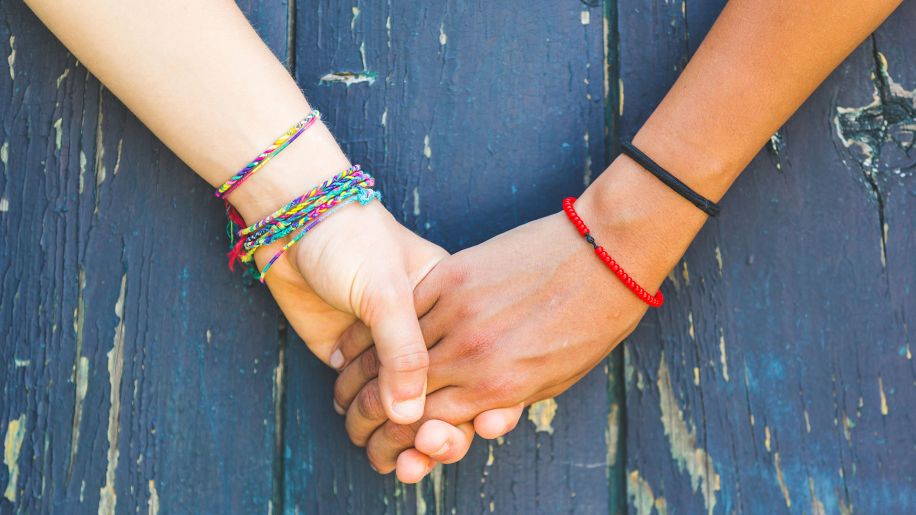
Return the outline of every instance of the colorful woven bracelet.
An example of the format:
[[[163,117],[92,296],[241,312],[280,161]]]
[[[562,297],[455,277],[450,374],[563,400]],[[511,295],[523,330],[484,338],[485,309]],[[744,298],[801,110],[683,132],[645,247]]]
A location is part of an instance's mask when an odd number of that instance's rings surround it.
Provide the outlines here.
[[[578,231],[594,249],[595,253],[618,278],[630,290],[645,303],[652,307],[658,308],[663,304],[664,298],[660,290],[653,296],[632,279],[614,259],[607,253],[603,247],[599,245],[591,235],[590,230],[577,214],[573,205],[576,199],[575,197],[566,197],[563,202],[563,209],[570,221],[574,224]]]
[[[236,261],[251,265],[256,250],[292,234],[296,233],[268,262],[257,278],[263,283],[267,271],[290,247],[296,243],[308,232],[340,208],[355,201],[363,205],[381,197],[380,193],[372,189],[375,180],[356,165],[296,198],[258,222],[235,232],[237,238],[230,253],[230,268],[233,269]]]
[[[314,110],[278,138],[252,161],[221,185],[215,192],[215,196],[223,199],[259,170],[320,119],[320,114],[319,110]]]

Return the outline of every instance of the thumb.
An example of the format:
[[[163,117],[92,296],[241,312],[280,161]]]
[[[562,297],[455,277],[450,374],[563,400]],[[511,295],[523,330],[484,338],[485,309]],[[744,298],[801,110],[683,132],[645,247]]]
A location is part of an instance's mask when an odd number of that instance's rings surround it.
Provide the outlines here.
[[[405,281],[404,287],[395,289],[379,296],[379,303],[368,310],[373,319],[365,321],[370,328],[379,360],[379,383],[382,402],[388,418],[398,424],[410,424],[420,419],[424,410],[429,357],[414,308],[413,296]]]

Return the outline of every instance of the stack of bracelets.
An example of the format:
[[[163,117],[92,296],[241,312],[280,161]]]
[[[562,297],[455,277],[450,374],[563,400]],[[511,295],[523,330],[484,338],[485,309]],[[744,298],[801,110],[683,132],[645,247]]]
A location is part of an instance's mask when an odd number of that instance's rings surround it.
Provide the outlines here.
[[[224,200],[229,221],[228,230],[231,242],[229,257],[229,267],[234,270],[234,264],[238,261],[248,266],[250,272],[254,274],[253,256],[257,249],[278,241],[288,236],[292,236],[268,262],[257,276],[259,281],[263,282],[266,274],[273,264],[308,232],[340,208],[355,201],[363,205],[381,197],[380,193],[372,189],[374,185],[374,179],[355,165],[296,198],[255,224],[247,226],[239,213],[226,199],[227,195],[249,178],[316,122],[321,117],[317,109],[291,128],[241,170],[217,189],[215,195]]]
[[[664,302],[664,297],[659,290],[654,296],[648,292],[633,279],[624,270],[602,246],[597,243],[586,224],[579,216],[574,207],[575,197],[566,197],[563,202],[563,210],[578,231],[593,248],[596,255],[617,277],[621,282],[641,300],[652,307],[659,308]],[[660,181],[710,216],[717,216],[720,210],[718,205],[697,193],[667,171],[630,143],[623,143],[622,148],[623,153],[633,160],[643,168],[657,177]]]

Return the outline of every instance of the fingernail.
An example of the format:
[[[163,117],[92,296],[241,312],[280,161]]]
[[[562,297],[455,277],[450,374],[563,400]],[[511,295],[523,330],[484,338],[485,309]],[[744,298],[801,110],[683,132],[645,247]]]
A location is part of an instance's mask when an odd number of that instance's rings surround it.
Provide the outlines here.
[[[438,457],[443,455],[449,450],[450,446],[448,442],[445,442],[439,449],[433,453],[428,456],[433,457]]]
[[[393,411],[402,417],[409,419],[417,419],[422,415],[423,405],[423,401],[421,397],[404,401],[397,401],[392,404]]]
[[[341,351],[338,349],[332,353],[329,360],[332,367],[336,369],[340,369],[344,363],[344,358]]]
[[[344,415],[345,414],[345,410],[334,400],[333,402],[333,406],[336,413],[340,415]]]

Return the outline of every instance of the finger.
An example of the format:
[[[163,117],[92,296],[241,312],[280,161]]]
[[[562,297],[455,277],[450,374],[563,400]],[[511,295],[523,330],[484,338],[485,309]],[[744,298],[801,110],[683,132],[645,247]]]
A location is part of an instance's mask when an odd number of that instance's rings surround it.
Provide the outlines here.
[[[340,336],[335,344],[335,348],[330,357],[330,365],[339,371],[366,350],[372,346],[372,337],[370,329],[361,321],[357,320],[346,329]]]
[[[433,468],[435,464],[430,458],[415,449],[408,449],[398,456],[396,468],[397,472],[397,477],[401,482],[411,484],[420,482]]]
[[[429,420],[423,424],[417,432],[414,443],[415,449],[435,461],[447,464],[456,462],[463,458],[469,449],[474,437],[474,426],[470,423],[466,423],[455,426],[441,420]]]
[[[415,310],[418,317],[422,317],[433,308],[439,299],[446,281],[449,261],[447,259],[441,262],[420,281],[415,287],[413,293]]]
[[[417,421],[423,414],[429,358],[412,302],[402,299],[411,299],[409,295],[386,295],[384,303],[371,309],[374,315],[369,324],[380,362],[379,381],[382,401],[389,419],[399,424],[407,424]]]
[[[417,431],[422,424],[400,425],[387,421],[372,433],[366,444],[367,456],[375,468],[386,473],[394,469],[398,455],[402,452],[414,446]],[[455,426],[468,422],[485,409],[480,407],[481,400],[475,399],[469,390],[457,387],[447,387],[430,395],[426,413],[422,421],[439,420]],[[461,446],[470,446],[469,440],[467,443],[461,442]]]
[[[517,425],[524,411],[524,404],[521,403],[516,406],[509,408],[502,408],[486,411],[475,417],[473,425],[477,434],[483,438],[488,439],[493,439],[504,435],[513,430]]]
[[[349,406],[346,412],[345,428],[352,442],[356,445],[361,447],[366,445],[370,436],[386,421],[387,417],[383,405],[377,380],[372,380],[360,391],[355,400]]]
[[[370,348],[344,368],[335,382],[334,391],[334,398],[336,405],[346,410],[362,388],[371,380],[377,377],[379,370],[379,363],[377,353],[374,348]]]

